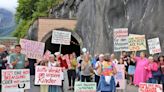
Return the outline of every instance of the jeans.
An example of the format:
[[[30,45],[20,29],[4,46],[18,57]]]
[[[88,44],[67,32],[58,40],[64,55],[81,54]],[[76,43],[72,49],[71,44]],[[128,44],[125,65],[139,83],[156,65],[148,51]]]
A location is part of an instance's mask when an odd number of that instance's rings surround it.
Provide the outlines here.
[[[67,71],[69,84],[69,87],[72,87],[70,86],[74,87],[76,75],[76,71],[72,69],[71,69]],[[72,86],[71,84],[72,82]]]
[[[98,92],[100,91],[101,92],[116,92],[116,86],[115,88],[116,83],[115,85],[115,80],[113,76],[111,77],[110,84],[108,84],[105,80],[105,76],[101,75],[103,76],[100,76],[100,79],[97,89]]]

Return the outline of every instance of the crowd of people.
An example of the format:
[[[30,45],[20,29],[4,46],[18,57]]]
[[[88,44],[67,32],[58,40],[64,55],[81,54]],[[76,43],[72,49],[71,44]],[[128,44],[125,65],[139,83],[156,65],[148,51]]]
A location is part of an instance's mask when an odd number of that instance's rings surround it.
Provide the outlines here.
[[[120,57],[116,58],[114,54],[100,54],[93,56],[91,56],[89,52],[84,52],[80,54],[81,55],[77,57],[75,52],[70,53],[72,54],[63,55],[58,52],[54,54],[50,54],[48,58],[44,58],[39,60],[29,59],[23,54],[21,52],[21,46],[19,45],[14,46],[16,47],[11,47],[9,51],[8,52],[4,45],[0,45],[0,69],[30,69],[30,75],[35,75],[35,66],[39,66],[56,67],[61,67],[63,72],[63,76],[64,77],[60,79],[63,81],[62,86],[50,85],[49,86],[43,85],[40,86],[40,92],[64,92],[63,84],[65,79],[66,78],[68,78],[68,90],[74,90],[75,81],[88,82],[96,82],[97,86],[97,91],[100,92],[115,92],[116,88],[115,78],[114,77],[117,73],[117,71],[116,66],[120,64],[121,64],[125,66],[125,77],[128,81],[129,85],[133,85],[137,87],[138,87],[140,83],[148,83],[163,84],[164,87],[164,56],[159,56],[158,59],[157,59],[152,56],[147,56],[145,52],[141,52],[139,56],[136,55],[137,52],[133,52],[129,53],[122,51]],[[66,73],[68,77],[64,76]]]

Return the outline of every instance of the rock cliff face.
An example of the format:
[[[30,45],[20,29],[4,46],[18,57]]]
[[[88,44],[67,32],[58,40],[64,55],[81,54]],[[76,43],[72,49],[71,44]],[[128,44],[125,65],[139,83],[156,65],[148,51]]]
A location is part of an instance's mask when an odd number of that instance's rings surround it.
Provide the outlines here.
[[[116,28],[124,28],[124,27],[129,29],[129,33],[136,34],[145,34],[147,39],[151,38],[158,37],[160,38],[162,50],[164,51],[164,0],[84,0],[80,5],[80,7],[78,11],[78,20],[77,29],[80,36],[82,37],[84,45],[92,54],[98,53],[102,53],[113,52],[113,29]]]

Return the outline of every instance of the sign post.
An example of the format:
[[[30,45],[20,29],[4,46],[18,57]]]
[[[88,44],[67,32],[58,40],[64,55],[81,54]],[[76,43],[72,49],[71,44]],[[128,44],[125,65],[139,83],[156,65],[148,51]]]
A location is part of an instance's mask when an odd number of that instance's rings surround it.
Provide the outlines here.
[[[54,30],[52,33],[52,36],[51,43],[56,44],[60,44],[59,51],[61,55],[61,51],[62,45],[70,45],[71,37],[71,32],[62,31],[58,30]]]

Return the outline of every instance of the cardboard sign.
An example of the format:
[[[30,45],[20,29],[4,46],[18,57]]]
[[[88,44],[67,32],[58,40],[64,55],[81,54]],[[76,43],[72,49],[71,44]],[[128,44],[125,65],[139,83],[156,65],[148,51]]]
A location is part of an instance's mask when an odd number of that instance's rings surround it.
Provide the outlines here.
[[[129,46],[129,51],[135,51],[146,50],[146,44],[145,35],[129,35],[128,43],[129,42],[128,44]]]
[[[43,58],[45,60],[49,60],[49,58],[51,54],[52,53],[48,50],[47,50],[44,55]]]
[[[94,82],[75,82],[75,91],[73,92],[96,92],[96,83]]]
[[[6,46],[7,50],[10,50],[10,47],[13,46],[17,45],[18,43],[18,41],[16,37],[0,37],[0,44]]]
[[[51,43],[57,44],[70,45],[71,37],[71,32],[62,31],[56,30],[54,30],[52,34],[52,38]]]
[[[119,29],[114,29],[113,35],[114,43],[114,50],[115,52],[122,51],[128,51],[128,28],[117,28]]]
[[[26,55],[28,58],[35,59],[39,59],[43,58],[44,49],[45,47],[45,43],[35,41],[23,39],[20,39],[20,44],[22,48],[22,53]]]
[[[150,39],[148,40],[149,52],[151,54],[161,53],[161,50],[159,38],[152,38],[154,39]]]
[[[117,73],[115,76],[116,82],[116,88],[119,89],[125,89],[126,82],[125,81],[125,73],[124,69],[125,71],[125,66],[123,65],[116,65]]]
[[[38,85],[62,85],[62,79],[61,79],[63,75],[62,74],[62,68],[60,67],[52,67],[50,68],[46,66],[37,66],[35,72],[36,73],[35,76],[35,84]]]
[[[2,92],[12,92],[10,91],[14,92],[19,91],[25,89],[30,89],[30,70],[28,69],[13,69],[11,70],[2,70]]]
[[[163,92],[162,84],[156,84],[144,83],[140,83],[139,86],[139,91],[137,92]]]

